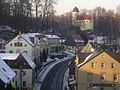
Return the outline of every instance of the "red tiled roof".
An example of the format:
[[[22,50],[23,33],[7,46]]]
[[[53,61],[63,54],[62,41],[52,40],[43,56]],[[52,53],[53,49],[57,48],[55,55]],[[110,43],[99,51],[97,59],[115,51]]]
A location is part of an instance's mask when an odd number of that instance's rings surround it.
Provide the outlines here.
[[[78,16],[77,19],[78,20],[91,20],[92,19],[90,15],[80,15],[82,16]]]

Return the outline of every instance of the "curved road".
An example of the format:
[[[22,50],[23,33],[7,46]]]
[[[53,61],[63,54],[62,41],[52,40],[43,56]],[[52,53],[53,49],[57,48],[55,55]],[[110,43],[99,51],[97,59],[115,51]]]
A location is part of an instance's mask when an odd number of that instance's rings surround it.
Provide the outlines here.
[[[40,90],[62,90],[62,87],[64,75],[70,61],[68,60],[66,61],[64,61],[59,63],[52,68],[48,73],[45,78],[43,82]]]

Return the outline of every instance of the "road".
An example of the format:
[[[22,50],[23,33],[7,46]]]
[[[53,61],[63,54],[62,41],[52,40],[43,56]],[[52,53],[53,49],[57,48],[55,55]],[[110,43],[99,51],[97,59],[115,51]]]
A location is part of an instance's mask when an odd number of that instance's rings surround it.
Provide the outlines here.
[[[44,80],[42,83],[41,88],[40,90],[62,90],[63,87],[62,86],[64,75],[69,63],[68,59],[67,61],[64,61],[57,64],[49,71]]]

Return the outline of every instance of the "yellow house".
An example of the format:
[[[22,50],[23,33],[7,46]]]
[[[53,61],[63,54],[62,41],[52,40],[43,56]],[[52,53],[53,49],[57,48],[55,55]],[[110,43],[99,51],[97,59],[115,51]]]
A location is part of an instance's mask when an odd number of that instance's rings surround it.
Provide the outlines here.
[[[85,46],[81,51],[81,53],[89,53],[94,52],[94,49],[92,45],[88,42]]]
[[[98,51],[100,52],[93,53],[88,55],[85,60],[81,63],[78,64],[76,70],[76,79],[77,81],[76,90],[120,90],[120,53],[110,53],[103,51]]]

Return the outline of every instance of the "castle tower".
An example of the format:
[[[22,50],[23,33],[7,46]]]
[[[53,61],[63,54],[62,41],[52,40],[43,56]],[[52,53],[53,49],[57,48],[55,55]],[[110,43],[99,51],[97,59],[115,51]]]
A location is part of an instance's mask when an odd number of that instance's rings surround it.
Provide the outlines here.
[[[79,13],[79,9],[76,7],[74,7],[72,11],[72,24],[75,25],[76,25],[76,23],[77,17]]]

